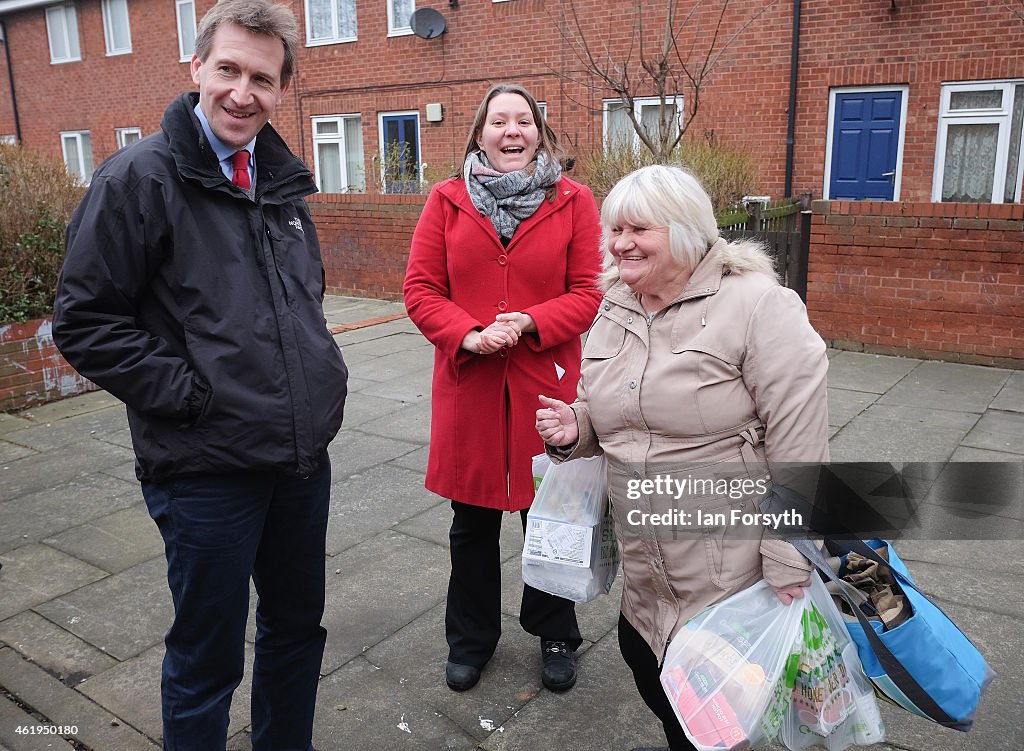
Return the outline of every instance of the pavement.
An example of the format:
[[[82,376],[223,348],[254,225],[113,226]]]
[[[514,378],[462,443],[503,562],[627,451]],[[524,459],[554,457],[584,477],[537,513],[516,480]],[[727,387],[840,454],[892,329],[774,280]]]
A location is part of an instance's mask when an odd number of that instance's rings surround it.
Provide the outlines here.
[[[428,452],[432,350],[397,303],[331,296],[324,311],[351,368],[345,425],[330,449],[334,470],[332,508],[327,541],[327,637],[313,741],[320,751],[358,750],[617,751],[664,742],[660,729],[638,697],[616,646],[617,591],[578,608],[583,636],[578,685],[563,695],[541,688],[539,644],[517,625],[521,536],[517,518],[510,515],[503,538],[503,638],[478,687],[461,695],[447,690],[442,679],[446,652],[443,617],[448,571],[447,531],[451,513],[447,502],[422,488]],[[71,748],[81,751],[130,751],[159,748],[161,732],[159,685],[162,639],[172,614],[160,537],[146,511],[133,469],[133,455],[123,405],[101,391],[0,417],[0,751]],[[829,401],[833,460],[855,461],[997,461],[1017,472],[1024,461],[1024,372],[831,350]],[[1021,751],[1024,747],[1024,624],[1020,505],[1001,510],[1005,539],[904,541],[897,547],[919,582],[975,641],[998,673],[969,734],[952,732],[885,705],[888,740],[872,748],[911,751]],[[248,749],[248,675],[232,703],[229,749]],[[74,735],[23,735],[18,728],[72,725]]]

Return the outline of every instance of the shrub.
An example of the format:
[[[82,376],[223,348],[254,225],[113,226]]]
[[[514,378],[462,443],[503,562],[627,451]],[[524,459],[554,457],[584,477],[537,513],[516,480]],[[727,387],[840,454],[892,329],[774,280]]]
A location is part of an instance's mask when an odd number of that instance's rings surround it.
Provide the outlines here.
[[[57,278],[64,256],[64,233],[71,214],[83,192],[61,163],[51,160],[20,146],[0,145],[0,269],[0,322],[22,322],[31,318],[47,316],[51,314]]]
[[[703,139],[684,139],[675,150],[668,162],[688,169],[697,176],[708,193],[717,213],[737,202],[745,195],[752,193],[758,181],[758,169],[753,154],[741,149],[720,144],[713,136]],[[620,178],[639,168],[656,163],[655,156],[645,149],[636,150],[627,146],[614,146],[608,149],[583,154],[577,160],[575,171],[578,178],[600,196],[606,195]]]

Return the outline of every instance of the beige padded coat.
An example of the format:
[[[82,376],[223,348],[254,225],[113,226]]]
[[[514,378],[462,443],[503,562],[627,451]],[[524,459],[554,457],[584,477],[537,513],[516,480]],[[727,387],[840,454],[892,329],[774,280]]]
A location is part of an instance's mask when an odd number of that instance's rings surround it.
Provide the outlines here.
[[[660,659],[675,632],[700,610],[764,578],[772,585],[783,586],[806,580],[811,566],[793,547],[758,525],[695,525],[697,509],[706,514],[756,511],[763,494],[744,495],[742,499],[719,493],[643,492],[642,479],[684,480],[692,476],[766,478],[766,461],[827,462],[826,347],[809,322],[799,296],[756,268],[764,268],[763,252],[756,243],[718,241],[701,261],[676,301],[649,319],[633,292],[619,280],[607,291],[585,344],[578,398],[574,405],[581,439],[565,459],[605,453],[609,464],[609,493],[621,547],[624,582],[621,610]],[[640,513],[659,514],[672,510],[690,514],[688,522],[669,527],[640,522]]]

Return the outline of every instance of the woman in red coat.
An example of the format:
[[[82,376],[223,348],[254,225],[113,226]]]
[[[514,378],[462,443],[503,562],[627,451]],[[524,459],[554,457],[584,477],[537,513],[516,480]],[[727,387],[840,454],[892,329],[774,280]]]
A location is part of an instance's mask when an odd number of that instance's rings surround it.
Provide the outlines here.
[[[538,394],[554,394],[570,403],[575,397],[581,357],[580,337],[594,319],[601,296],[595,281],[600,270],[599,215],[590,189],[561,175],[557,138],[544,121],[534,98],[518,84],[497,84],[489,90],[479,108],[468,139],[463,169],[433,188],[414,233],[404,290],[408,315],[436,349],[433,375],[431,441],[425,487],[451,501],[454,514],[450,535],[452,568],[446,611],[446,632],[449,648],[445,682],[455,691],[472,688],[495,649],[500,635],[500,563],[498,539],[503,512],[520,511],[524,525],[534,493],[530,458],[544,450],[533,424]],[[576,683],[575,651],[581,643],[573,602],[524,586],[520,622],[526,631],[540,637],[543,660],[542,682],[551,690],[566,690]]]

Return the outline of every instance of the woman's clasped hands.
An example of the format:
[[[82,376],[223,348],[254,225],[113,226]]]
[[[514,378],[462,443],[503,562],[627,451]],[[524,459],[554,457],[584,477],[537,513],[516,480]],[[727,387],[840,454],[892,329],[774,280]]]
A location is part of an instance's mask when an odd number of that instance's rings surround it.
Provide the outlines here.
[[[498,314],[495,321],[481,331],[474,330],[469,332],[465,337],[462,344],[462,348],[478,354],[491,354],[505,348],[510,348],[516,346],[522,334],[537,330],[532,317],[527,314],[519,312]]]

